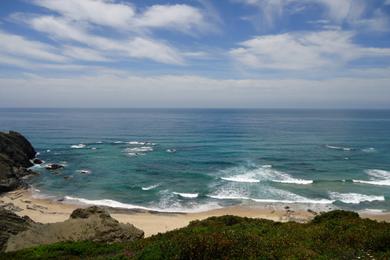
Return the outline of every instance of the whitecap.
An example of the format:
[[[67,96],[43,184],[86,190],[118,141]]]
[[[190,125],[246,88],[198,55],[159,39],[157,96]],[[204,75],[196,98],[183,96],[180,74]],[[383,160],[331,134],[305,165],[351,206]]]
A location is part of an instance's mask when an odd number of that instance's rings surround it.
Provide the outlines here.
[[[196,198],[200,195],[197,193],[185,193],[173,192],[173,194],[178,195],[185,198]]]
[[[254,169],[248,169],[244,167],[236,167],[221,171],[230,175],[231,176],[224,176],[220,178],[227,181],[237,182],[250,183],[258,183],[262,181],[268,181],[282,183],[297,184],[301,185],[312,184],[314,180],[307,180],[303,179],[295,178],[288,174],[277,170],[273,169],[271,165],[264,165]]]
[[[240,175],[242,176],[226,177],[221,177],[221,179],[228,181],[234,182],[249,183],[257,183],[261,182],[259,180],[244,176],[245,175]]]
[[[76,149],[81,149],[86,147],[86,145],[84,144],[80,144],[82,143],[75,145],[71,145],[71,148]]]
[[[125,152],[130,153],[138,153],[149,152],[153,151],[153,148],[149,146],[142,146],[140,147],[131,148],[127,148],[126,147]]]
[[[147,191],[157,188],[159,185],[160,187],[160,184],[157,184],[149,186],[145,187],[142,187],[142,190]]]
[[[175,153],[176,151],[176,149],[167,149],[166,152],[171,153]]]
[[[365,171],[367,175],[371,176],[370,179],[371,180],[353,180],[353,182],[358,183],[374,185],[383,186],[390,186],[390,171],[383,170],[377,169],[370,169]]]
[[[341,150],[346,151],[350,151],[353,149],[349,147],[343,147],[328,145],[325,146],[330,149]]]
[[[340,201],[344,203],[351,204],[358,204],[362,202],[363,202],[384,201],[386,201],[385,200],[384,196],[367,195],[363,194],[353,193],[345,193],[329,192],[329,197],[334,200]]]
[[[131,141],[129,142],[128,143],[128,144],[133,145],[145,145],[145,142],[135,141]]]
[[[300,184],[302,185],[313,184],[313,180],[296,179],[292,178],[291,179],[279,180],[271,180],[274,182],[290,184]]]
[[[45,151],[48,153],[50,153],[52,151],[49,149]]]
[[[257,195],[256,197],[250,194],[249,190],[241,189],[229,188],[223,187],[215,192],[206,196],[208,197],[220,200],[247,200],[262,203],[278,203],[295,204],[293,203],[302,204],[331,204],[335,201],[326,199],[312,199],[308,198],[286,191],[274,188],[268,187],[265,193],[263,198]]]
[[[77,173],[83,174],[87,174],[87,175],[92,173],[92,171],[87,169],[79,169],[81,170],[76,170]]]
[[[91,150],[96,150],[97,148],[96,147],[92,147]]]
[[[104,142],[102,141],[97,141],[96,144],[102,144]]]
[[[362,149],[363,152],[370,153],[376,152],[376,149],[372,147],[368,148]]]

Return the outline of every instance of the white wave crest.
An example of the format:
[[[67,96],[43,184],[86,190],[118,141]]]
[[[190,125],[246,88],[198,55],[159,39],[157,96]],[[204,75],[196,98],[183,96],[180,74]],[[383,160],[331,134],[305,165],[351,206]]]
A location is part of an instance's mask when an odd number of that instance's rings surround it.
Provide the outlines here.
[[[141,146],[143,147],[127,148],[126,147],[125,152],[130,153],[138,153],[149,152],[153,151],[153,148],[149,146]]]
[[[82,143],[75,145],[71,145],[71,148],[76,149],[81,149],[86,147],[86,145],[84,144],[80,144]]]
[[[370,153],[376,152],[376,149],[372,147],[368,148],[362,149],[363,152]]]
[[[196,198],[200,195],[197,193],[185,193],[173,192],[173,194],[186,198]]]
[[[149,211],[164,212],[178,212],[189,213],[202,212],[207,211],[213,209],[222,208],[217,204],[213,203],[201,204],[191,208],[181,207],[162,208],[156,207],[147,207],[136,205],[124,203],[113,200],[107,199],[95,200],[91,200],[77,197],[65,196],[64,198],[64,202],[69,203],[82,204],[91,205],[104,206],[113,208],[132,209],[137,209]]]
[[[383,170],[377,169],[370,169],[365,171],[367,175],[371,176],[370,179],[371,180],[353,180],[353,182],[358,183],[374,185],[381,186],[390,186],[390,171]]]
[[[242,176],[226,177],[221,177],[221,179],[228,181],[236,182],[249,183],[258,183],[261,181],[256,179],[255,179],[241,175]]]
[[[258,183],[262,181],[269,181],[281,183],[297,184],[304,185],[313,183],[313,180],[306,180],[292,177],[292,176],[286,173],[273,169],[271,165],[264,165],[254,169],[249,169],[242,167],[237,167],[222,171],[227,173],[232,176],[225,176],[220,178],[227,181],[235,182],[250,183]]]
[[[336,150],[351,151],[352,149],[353,148],[347,147],[343,147],[328,145],[326,145],[327,148]]]
[[[133,145],[145,145],[145,142],[135,141],[131,141],[129,142],[128,143],[128,144]]]
[[[302,204],[331,204],[335,201],[326,199],[310,199],[287,191],[271,188],[267,190],[264,198],[256,198],[252,195],[246,190],[240,190],[228,188],[224,188],[206,196],[208,197],[220,200],[248,200],[261,203],[271,203]]]
[[[83,174],[87,174],[87,175],[92,173],[92,171],[88,169],[79,169],[81,170],[76,170],[77,173]]]
[[[329,195],[331,199],[343,202],[343,203],[354,204],[358,204],[362,202],[382,201],[386,201],[385,200],[384,196],[379,196],[369,195],[354,193],[344,193],[330,192]]]
[[[149,186],[145,187],[142,187],[142,190],[146,191],[154,189],[158,187],[159,185],[160,187],[160,184],[156,184],[154,185]]]

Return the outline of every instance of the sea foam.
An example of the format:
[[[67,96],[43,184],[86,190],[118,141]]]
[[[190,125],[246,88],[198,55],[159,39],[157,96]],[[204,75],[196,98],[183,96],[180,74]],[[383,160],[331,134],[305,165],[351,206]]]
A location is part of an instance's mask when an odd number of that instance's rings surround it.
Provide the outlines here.
[[[347,151],[351,151],[353,149],[349,147],[334,146],[330,145],[326,145],[327,148],[337,150]]]
[[[374,185],[381,186],[390,186],[390,171],[383,170],[377,169],[368,169],[370,170],[365,170],[366,174],[370,176],[370,180],[353,180],[353,182],[358,183]]]
[[[363,194],[353,193],[345,193],[329,192],[329,195],[331,199],[343,202],[343,203],[352,204],[358,204],[362,202],[382,201],[386,201],[385,200],[384,196],[367,195]]]
[[[313,180],[308,180],[297,178],[295,178],[288,174],[277,170],[273,169],[271,165],[264,165],[254,169],[250,169],[243,167],[236,167],[223,171],[223,173],[226,173],[232,176],[219,177],[224,180],[233,182],[252,183],[258,183],[264,181],[268,181],[281,183],[305,185],[313,183]]]
[[[173,192],[173,194],[177,195],[184,198],[196,198],[200,195],[197,193],[185,193]]]
[[[142,186],[142,190],[146,191],[154,189],[158,187],[159,185],[160,187],[160,184],[156,184],[154,185],[143,187]]]
[[[84,144],[79,144],[75,145],[71,145],[71,148],[76,149],[81,149],[86,147],[86,145]]]

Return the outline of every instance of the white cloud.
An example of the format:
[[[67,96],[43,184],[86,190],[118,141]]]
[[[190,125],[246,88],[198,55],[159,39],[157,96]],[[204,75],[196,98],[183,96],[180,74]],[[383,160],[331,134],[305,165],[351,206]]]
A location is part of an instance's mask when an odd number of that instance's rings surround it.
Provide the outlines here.
[[[96,25],[112,27],[117,30],[127,30],[127,31],[158,28],[174,30],[190,33],[194,30],[203,31],[208,31],[208,26],[205,17],[201,9],[184,4],[166,5],[153,5],[147,8],[143,12],[137,11],[134,6],[110,0],[54,0],[34,0],[35,4],[56,12],[67,19],[78,22],[84,22]]]
[[[379,9],[369,11],[370,3],[369,1],[361,0],[232,0],[256,7],[260,10],[261,14],[262,25],[268,27],[272,27],[277,20],[292,10],[296,10],[296,5],[298,5],[300,11],[305,6],[317,5],[323,8],[323,17],[336,24],[342,25],[344,23],[353,26],[360,26],[364,23],[364,29],[382,31],[389,25],[388,16]]]
[[[185,32],[190,32],[194,29],[201,28],[206,29],[206,24],[203,15],[199,9],[186,5],[180,4],[175,5],[155,5],[148,8],[145,12],[141,14],[135,19],[134,24],[136,27],[145,28],[159,28],[174,29],[179,30]]]
[[[144,58],[168,64],[181,64],[184,62],[179,51],[178,51],[166,44],[150,38],[137,37],[123,40],[119,40],[111,39],[95,35],[88,32],[76,24],[61,18],[50,16],[42,16],[31,19],[31,26],[36,30],[46,33],[55,38],[65,40],[77,42],[102,51],[111,51],[110,56],[115,57],[123,56],[133,58]]]
[[[77,21],[83,21],[99,25],[114,27],[119,27],[123,28],[127,27],[135,14],[135,10],[132,6],[120,3],[116,3],[112,1],[104,0],[34,0],[33,3],[59,13],[65,17]]]
[[[21,36],[15,35],[0,31],[0,53],[5,53],[10,54],[15,56],[28,57],[31,59],[42,60],[53,62],[64,62],[68,59],[61,55],[57,54],[57,49],[47,44],[36,41],[29,40]]]
[[[251,68],[263,69],[292,70],[326,69],[328,70],[337,69],[349,62],[359,58],[370,57],[377,57],[390,56],[390,48],[370,48],[362,47],[354,44],[352,40],[354,33],[342,31],[322,31],[320,32],[311,32],[289,33],[274,35],[259,36],[247,41],[241,42],[239,48],[231,49],[230,55],[238,62]]]

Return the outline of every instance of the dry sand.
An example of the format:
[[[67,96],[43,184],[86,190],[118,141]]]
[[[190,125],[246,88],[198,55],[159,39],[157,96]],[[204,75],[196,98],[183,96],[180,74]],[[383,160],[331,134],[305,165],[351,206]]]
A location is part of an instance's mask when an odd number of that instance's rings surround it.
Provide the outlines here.
[[[145,236],[149,236],[160,233],[183,227],[189,224],[190,221],[197,220],[201,220],[212,216],[233,215],[244,217],[257,218],[262,218],[277,221],[292,221],[303,222],[308,221],[314,217],[317,213],[297,208],[292,205],[277,205],[265,204],[254,207],[242,206],[236,206],[196,213],[167,213],[153,212],[134,210],[123,210],[110,208],[109,211],[112,217],[123,223],[130,223],[145,231]],[[61,222],[69,218],[72,211],[77,208],[89,206],[87,205],[74,205],[52,200],[33,197],[31,190],[26,190],[19,190],[0,195],[0,206],[4,207],[13,211],[20,216],[28,216],[36,222],[47,223]],[[363,217],[390,222],[390,213],[372,213],[366,212],[359,214]]]

